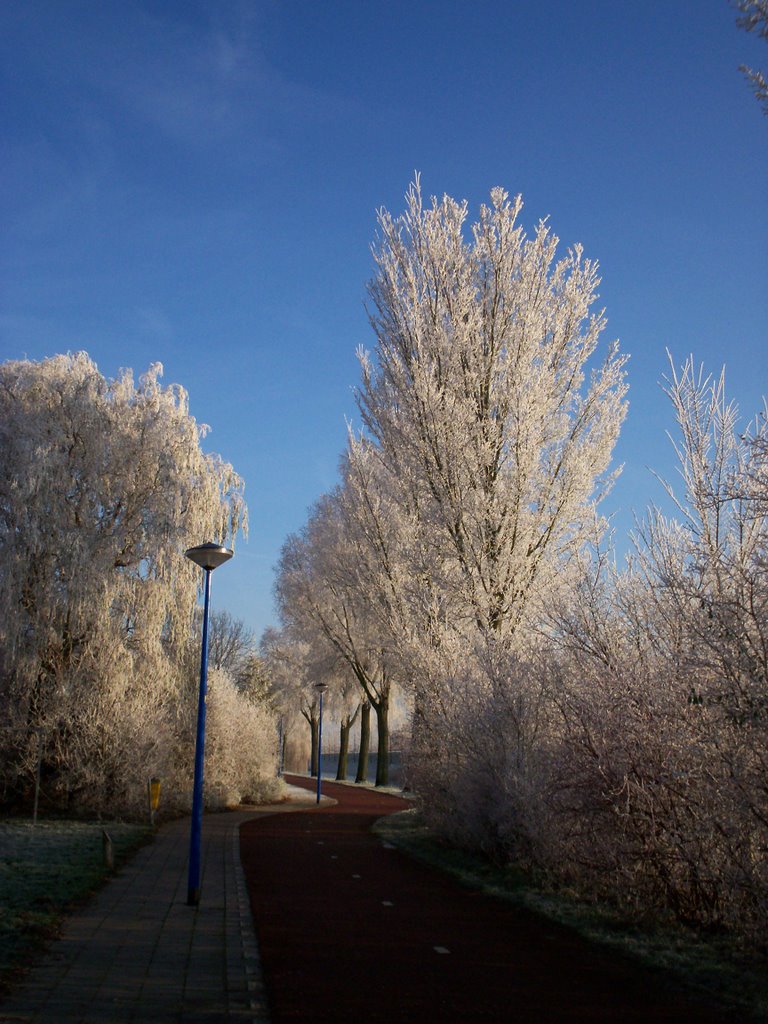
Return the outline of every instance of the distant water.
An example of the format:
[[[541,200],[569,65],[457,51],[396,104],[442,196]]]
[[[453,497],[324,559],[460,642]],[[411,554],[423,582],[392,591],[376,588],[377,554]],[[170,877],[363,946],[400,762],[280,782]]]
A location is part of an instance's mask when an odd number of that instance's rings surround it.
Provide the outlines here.
[[[403,781],[402,774],[402,756],[400,752],[390,752],[389,779],[389,786],[401,786]],[[323,778],[333,781],[336,776],[338,764],[338,753],[323,753],[321,759],[321,774]],[[347,780],[354,781],[356,777],[358,764],[358,755],[354,753],[349,753],[347,763]],[[368,768],[368,781],[373,784],[376,778],[377,754],[374,752],[369,755]]]

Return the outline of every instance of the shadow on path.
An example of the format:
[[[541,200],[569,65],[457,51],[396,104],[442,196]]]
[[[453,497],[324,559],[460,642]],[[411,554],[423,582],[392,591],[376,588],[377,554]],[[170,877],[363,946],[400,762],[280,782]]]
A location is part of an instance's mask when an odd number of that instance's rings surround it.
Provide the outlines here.
[[[675,990],[665,976],[639,967],[617,954],[591,945],[565,928],[495,898],[467,890],[447,876],[413,860],[369,833],[375,819],[411,806],[404,800],[372,791],[323,782],[323,793],[337,800],[337,805],[246,822],[241,828],[241,857],[249,892],[273,1024],[310,1021],[337,1024],[345,1022],[509,1022],[639,1022],[670,1021],[703,1024],[736,1020]],[[290,783],[312,789],[314,781],[290,776]]]

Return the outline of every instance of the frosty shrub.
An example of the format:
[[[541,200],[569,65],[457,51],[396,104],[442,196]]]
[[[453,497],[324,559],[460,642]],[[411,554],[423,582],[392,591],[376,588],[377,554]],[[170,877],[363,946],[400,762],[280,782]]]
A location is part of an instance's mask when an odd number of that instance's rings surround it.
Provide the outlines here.
[[[548,859],[546,836],[552,808],[551,795],[553,780],[552,748],[557,716],[551,693],[550,665],[532,651],[507,656],[501,679],[499,663],[492,670],[479,656],[458,661],[450,673],[443,673],[429,696],[422,687],[419,720],[415,721],[409,757],[409,777],[414,779],[427,821],[453,841],[469,848],[479,848],[494,861],[541,867]],[[449,683],[451,700],[443,699]]]
[[[550,861],[579,885],[642,909],[658,908],[696,925],[731,929],[754,939],[764,934],[768,897],[768,698],[766,667],[768,600],[764,416],[744,436],[738,433],[735,407],[725,401],[723,379],[706,378],[689,362],[667,382],[678,420],[677,450],[683,489],[679,495],[669,488],[680,518],[670,518],[653,508],[638,535],[636,553],[624,572],[588,564],[556,628],[556,703],[561,716],[562,785],[553,804]]]
[[[207,704],[205,786],[207,804],[211,809],[232,807],[242,802],[258,804],[276,799],[279,792],[277,777],[277,733],[275,719],[264,707],[255,705],[239,690],[226,672],[214,669],[208,675],[209,692]]]

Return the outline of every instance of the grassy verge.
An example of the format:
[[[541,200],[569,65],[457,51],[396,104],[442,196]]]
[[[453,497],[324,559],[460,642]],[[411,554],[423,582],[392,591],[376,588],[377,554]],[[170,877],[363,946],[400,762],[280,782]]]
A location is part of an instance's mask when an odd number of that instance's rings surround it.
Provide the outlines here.
[[[148,827],[121,823],[98,824],[68,821],[40,821],[34,829],[29,821],[0,820],[0,993],[10,986],[22,964],[42,948],[46,941],[55,935],[65,914],[96,889],[107,875],[102,846],[102,830],[106,829],[113,843],[115,866],[119,865],[151,835]]]
[[[668,972],[681,984],[739,1013],[743,1021],[768,1021],[768,960],[765,956],[740,949],[726,937],[708,937],[666,921],[629,919],[609,907],[581,900],[570,894],[547,889],[517,868],[499,868],[480,856],[452,847],[434,835],[424,823],[418,811],[414,809],[380,819],[373,828],[377,835],[432,866],[449,873],[466,886],[507,900],[571,928],[588,940],[608,946],[648,966]]]

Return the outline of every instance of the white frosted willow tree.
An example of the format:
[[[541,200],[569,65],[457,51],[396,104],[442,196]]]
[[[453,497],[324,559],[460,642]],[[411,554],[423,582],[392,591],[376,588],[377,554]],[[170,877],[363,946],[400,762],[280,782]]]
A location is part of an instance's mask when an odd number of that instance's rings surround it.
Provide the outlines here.
[[[148,774],[162,775],[171,794],[175,782],[186,790],[187,736],[193,737],[194,681],[183,671],[201,573],[182,556],[186,546],[211,538],[231,542],[246,520],[241,480],[230,465],[200,449],[205,430],[190,416],[186,392],[178,386],[161,386],[162,367],[155,363],[136,384],[129,370],[108,381],[84,352],[42,360],[9,362],[0,366],[0,672],[2,796],[7,801],[23,797],[34,779],[38,747],[42,743],[44,793],[59,806],[131,807],[139,804]]]
[[[349,446],[350,475],[359,491],[358,510],[375,536],[371,515],[384,504],[398,513],[387,517],[389,563],[380,562],[378,609],[388,608],[416,694],[412,768],[433,806],[445,798],[444,816],[460,818],[468,803],[482,803],[478,792],[460,794],[470,777],[486,777],[488,792],[508,783],[509,764],[522,760],[523,739],[513,753],[502,735],[524,737],[524,696],[513,664],[530,655],[531,638],[544,604],[563,583],[569,563],[601,533],[597,504],[612,484],[611,455],[625,412],[624,360],[614,342],[600,361],[596,353],[605,324],[604,313],[592,311],[599,281],[596,265],[576,246],[558,259],[558,239],[543,220],[529,238],[519,223],[522,201],[497,188],[470,229],[467,224],[468,206],[449,197],[424,203],[418,178],[406,194],[406,210],[399,218],[380,212],[370,317],[377,341],[374,354],[360,353],[363,377],[357,398],[365,433]]]

